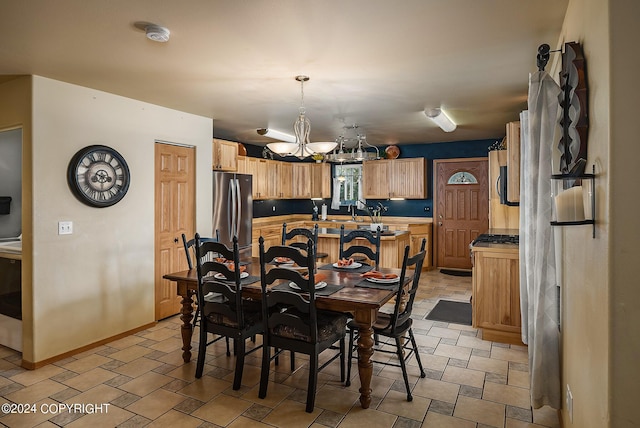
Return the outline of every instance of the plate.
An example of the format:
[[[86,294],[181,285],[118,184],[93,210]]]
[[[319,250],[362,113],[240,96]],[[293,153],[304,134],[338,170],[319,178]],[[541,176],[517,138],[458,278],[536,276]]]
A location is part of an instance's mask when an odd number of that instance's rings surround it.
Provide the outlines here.
[[[323,281],[316,283],[315,288],[317,290],[321,289],[327,286],[327,283]],[[296,283],[292,282],[290,282],[289,285],[292,289],[300,290],[300,288]]]
[[[280,257],[278,257],[274,259],[274,263],[278,265],[293,265],[294,263],[294,261],[293,260]]]
[[[371,277],[367,277],[366,280],[370,282],[382,284],[390,284],[397,283],[399,279],[398,277],[394,278],[386,279],[375,278]]]
[[[362,266],[362,264],[358,262],[354,262],[350,265],[344,266],[339,266],[337,262],[332,265],[334,268],[345,269],[356,269]]]
[[[395,159],[399,157],[400,151],[399,147],[395,145],[390,145],[385,149],[385,153],[386,153],[388,159]]]
[[[222,280],[227,280],[227,278],[221,273],[216,273],[214,276],[214,278]],[[247,272],[242,272],[240,275],[240,279],[245,278],[249,276],[249,273]]]

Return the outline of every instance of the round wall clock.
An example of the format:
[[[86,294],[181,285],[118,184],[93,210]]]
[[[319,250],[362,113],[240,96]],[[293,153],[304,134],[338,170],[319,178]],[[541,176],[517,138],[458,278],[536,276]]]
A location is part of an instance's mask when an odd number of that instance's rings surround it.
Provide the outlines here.
[[[90,206],[102,208],[111,206],[119,202],[125,195],[130,185],[130,173],[127,163],[120,153],[109,147],[102,145],[92,145],[79,150],[72,158],[68,166],[67,177],[69,186],[73,194],[82,202]]]

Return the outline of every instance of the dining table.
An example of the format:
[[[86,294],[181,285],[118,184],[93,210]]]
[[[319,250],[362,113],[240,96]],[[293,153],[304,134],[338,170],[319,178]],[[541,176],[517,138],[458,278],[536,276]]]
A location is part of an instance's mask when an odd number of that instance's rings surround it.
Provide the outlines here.
[[[373,325],[382,306],[394,297],[399,285],[397,280],[393,283],[368,280],[361,275],[372,267],[359,263],[354,263],[357,267],[338,268],[336,262],[316,266],[316,275],[322,275],[322,281],[327,283],[326,287],[315,291],[316,308],[320,309],[350,314],[357,324],[359,333],[357,343],[358,369],[360,384],[360,402],[362,408],[369,408],[371,401],[371,385],[373,370],[372,358],[374,351]],[[176,282],[178,295],[182,297],[180,312],[183,357],[185,364],[191,360],[194,302],[193,297],[197,295],[198,280],[196,268],[163,275],[165,279]],[[258,258],[252,258],[246,262],[246,271],[249,276],[242,280],[243,297],[261,300],[260,262]],[[379,268],[381,272],[395,274],[400,276],[401,270],[394,268]],[[406,279],[411,277],[407,271]]]

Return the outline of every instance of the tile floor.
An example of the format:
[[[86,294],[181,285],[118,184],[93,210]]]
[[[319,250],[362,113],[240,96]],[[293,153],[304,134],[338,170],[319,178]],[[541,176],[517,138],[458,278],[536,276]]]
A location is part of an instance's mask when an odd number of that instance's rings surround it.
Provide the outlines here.
[[[195,355],[191,363],[183,364],[181,357],[180,321],[177,316],[163,321],[152,328],[33,371],[21,369],[19,353],[0,346],[0,404],[15,403],[35,405],[37,412],[29,414],[0,414],[0,425],[11,427],[226,427],[395,427],[479,428],[492,427],[521,428],[559,427],[556,410],[545,408],[532,411],[530,406],[527,352],[526,348],[480,340],[478,330],[467,326],[430,321],[423,319],[440,298],[468,302],[471,294],[471,278],[442,275],[436,270],[423,273],[414,311],[414,330],[427,376],[420,379],[414,358],[409,368],[414,400],[407,403],[400,368],[375,363],[371,408],[364,410],[359,405],[357,367],[353,368],[354,381],[348,389],[340,383],[337,361],[320,373],[315,410],[310,414],[305,412],[307,372],[303,356],[296,356],[297,369],[292,373],[286,360],[272,371],[267,398],[257,398],[260,369],[260,350],[247,358],[241,391],[232,391],[234,358],[226,356],[223,343],[209,347],[204,376],[199,380],[194,379]],[[62,403],[76,406],[73,411],[61,410]],[[89,405],[107,403],[102,410]]]

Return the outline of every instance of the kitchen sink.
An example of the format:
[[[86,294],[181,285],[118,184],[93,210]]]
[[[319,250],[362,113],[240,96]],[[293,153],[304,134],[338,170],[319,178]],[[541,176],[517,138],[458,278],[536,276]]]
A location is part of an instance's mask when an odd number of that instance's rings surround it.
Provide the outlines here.
[[[328,221],[339,223],[364,223],[364,220],[339,220],[333,219]]]

